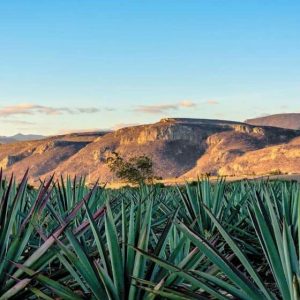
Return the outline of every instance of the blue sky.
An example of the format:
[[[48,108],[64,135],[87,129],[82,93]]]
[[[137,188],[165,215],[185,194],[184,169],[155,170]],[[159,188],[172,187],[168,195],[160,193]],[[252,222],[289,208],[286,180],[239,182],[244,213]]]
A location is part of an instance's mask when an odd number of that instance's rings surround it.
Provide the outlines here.
[[[73,0],[29,1],[2,0],[0,7],[0,135],[10,135],[18,132],[29,133],[55,134],[67,131],[114,128],[127,124],[154,122],[165,116],[243,120],[250,117],[283,112],[300,112],[300,1],[235,0],[112,1]]]

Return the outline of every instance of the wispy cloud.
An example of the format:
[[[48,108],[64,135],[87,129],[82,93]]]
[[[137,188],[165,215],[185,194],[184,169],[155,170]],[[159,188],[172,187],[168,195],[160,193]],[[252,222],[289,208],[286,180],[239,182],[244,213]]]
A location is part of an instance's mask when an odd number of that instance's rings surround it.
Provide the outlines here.
[[[100,111],[100,109],[95,107],[87,107],[85,108],[79,108],[75,109],[75,111],[73,112],[77,113],[75,112],[82,113],[86,113],[90,114],[91,113],[95,113]]]
[[[176,110],[178,109],[178,105],[174,104],[163,104],[159,105],[141,105],[134,109],[134,111],[139,112],[155,114],[164,113],[172,110]]]
[[[134,111],[139,112],[154,114],[166,113],[172,111],[178,110],[181,108],[192,108],[197,106],[197,103],[194,102],[190,100],[183,100],[179,102],[174,104],[168,104],[148,105],[142,105],[135,108]]]
[[[178,106],[181,107],[186,108],[190,108],[198,106],[196,105],[198,104],[190,100],[184,100],[180,102],[179,102]]]
[[[203,102],[196,102],[189,100],[183,100],[177,103],[173,104],[168,104],[148,105],[141,105],[135,108],[134,111],[139,112],[145,113],[156,114],[167,113],[171,111],[175,111],[181,109],[189,109],[204,105],[216,105],[220,103],[216,100],[211,99]]]
[[[99,112],[101,108],[91,107],[70,108],[64,107],[54,107],[34,104],[26,103],[20,103],[22,104],[18,104],[9,106],[0,107],[0,117],[7,117],[17,115],[32,115],[36,114],[53,115],[70,114],[74,114],[87,113],[87,114]]]
[[[28,121],[22,120],[5,119],[4,119],[1,122],[3,123],[17,125],[35,125],[36,123]]]
[[[219,103],[219,101],[212,99],[210,99],[205,102],[204,103],[204,104],[213,105],[218,105]]]

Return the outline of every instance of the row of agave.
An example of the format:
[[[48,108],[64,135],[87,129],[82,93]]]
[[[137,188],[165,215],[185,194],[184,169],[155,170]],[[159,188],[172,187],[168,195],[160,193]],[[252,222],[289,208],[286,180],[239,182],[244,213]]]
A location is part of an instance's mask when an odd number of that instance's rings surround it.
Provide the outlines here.
[[[294,182],[246,181],[227,183],[223,180],[213,183],[206,179],[199,180],[196,186],[170,187],[145,186],[115,190],[104,189],[97,184],[92,188],[86,187],[84,179],[63,180],[42,182],[38,190],[27,187],[27,173],[18,185],[13,178],[6,181],[0,172],[0,299],[148,299],[300,299],[300,269],[299,265],[300,239],[300,185]]]

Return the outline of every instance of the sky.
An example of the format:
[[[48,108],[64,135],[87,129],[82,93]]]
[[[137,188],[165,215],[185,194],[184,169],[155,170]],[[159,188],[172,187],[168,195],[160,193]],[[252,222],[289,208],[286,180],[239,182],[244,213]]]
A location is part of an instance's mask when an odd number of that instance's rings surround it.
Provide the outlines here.
[[[0,135],[12,135],[19,132],[49,135],[68,132],[101,129],[113,129],[132,124],[153,123],[164,117],[216,118],[242,121],[248,118],[277,113],[300,112],[300,0],[180,0],[123,1],[89,0],[53,0],[49,1],[31,0],[0,0]]]

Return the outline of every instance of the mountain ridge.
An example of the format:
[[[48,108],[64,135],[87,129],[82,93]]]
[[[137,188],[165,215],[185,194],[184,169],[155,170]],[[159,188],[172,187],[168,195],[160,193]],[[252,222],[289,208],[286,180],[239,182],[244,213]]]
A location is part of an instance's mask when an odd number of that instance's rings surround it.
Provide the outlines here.
[[[299,130],[300,128],[300,113],[284,113],[282,114],[277,114],[245,120],[245,123],[257,126],[269,126],[278,127],[282,128]]]
[[[214,175],[231,175],[268,174],[276,170],[280,170],[285,173],[300,173],[300,130],[296,130],[267,126],[257,126],[241,122],[207,119],[169,118],[164,118],[158,122],[151,124],[131,126],[111,132],[77,133],[48,137],[42,140],[28,141],[0,145],[0,166],[7,175],[12,173],[16,174],[17,178],[21,178],[26,169],[30,168],[30,180],[35,181],[45,178],[54,173],[58,176],[87,176],[89,182],[94,182],[99,178],[101,182],[113,181],[117,179],[110,172],[105,162],[108,156],[115,151],[125,158],[145,154],[153,160],[156,175],[165,179],[170,178],[195,178],[199,175],[207,173]]]

